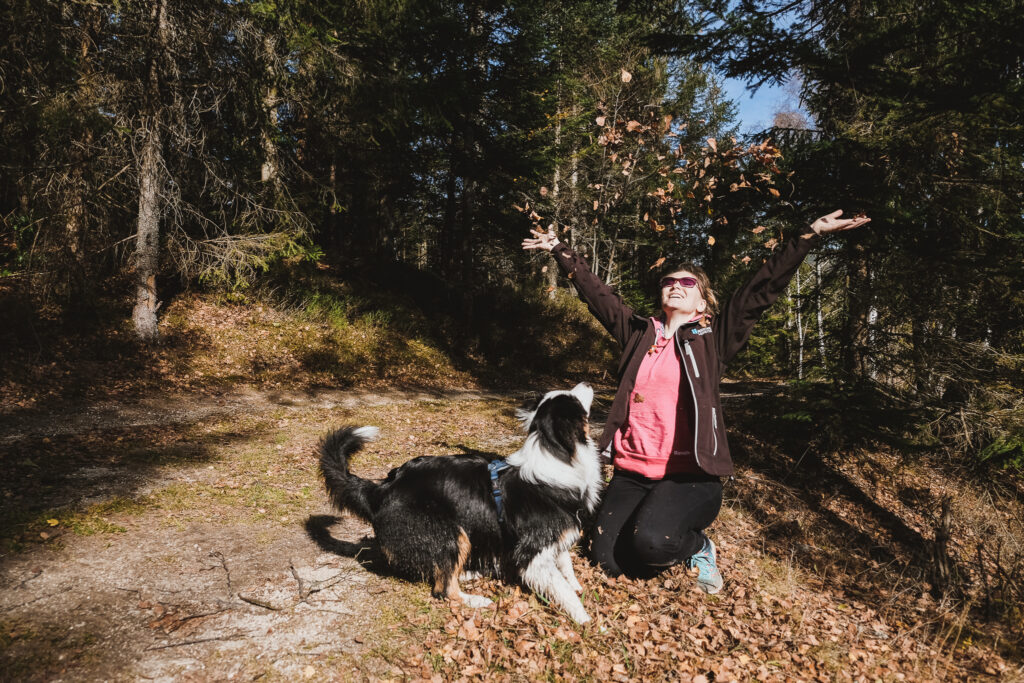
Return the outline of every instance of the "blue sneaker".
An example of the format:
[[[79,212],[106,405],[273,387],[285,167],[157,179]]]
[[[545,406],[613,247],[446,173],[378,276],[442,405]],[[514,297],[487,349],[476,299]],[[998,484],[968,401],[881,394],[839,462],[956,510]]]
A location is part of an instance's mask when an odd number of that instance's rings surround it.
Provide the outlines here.
[[[689,568],[697,567],[699,571],[697,579],[698,586],[705,592],[709,594],[714,594],[720,591],[723,585],[723,579],[716,563],[716,551],[715,546],[711,540],[705,536],[705,543],[701,550],[689,558],[687,564]]]

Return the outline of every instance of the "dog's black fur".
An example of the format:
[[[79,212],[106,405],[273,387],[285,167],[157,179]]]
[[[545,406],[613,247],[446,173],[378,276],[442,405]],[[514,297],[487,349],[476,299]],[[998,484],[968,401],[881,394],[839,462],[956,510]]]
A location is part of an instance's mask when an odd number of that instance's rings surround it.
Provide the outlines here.
[[[503,515],[499,518],[486,458],[481,455],[418,457],[391,471],[383,482],[365,480],[349,472],[349,457],[376,435],[376,427],[344,427],[329,434],[322,442],[320,464],[330,498],[338,510],[347,510],[372,524],[381,549],[395,573],[433,582],[433,595],[465,600],[471,607],[488,603],[487,599],[460,592],[459,579],[466,572],[519,579],[567,610],[579,623],[589,620],[575,592],[582,591],[574,576],[568,550],[579,537],[582,517],[594,512],[600,487],[600,468],[596,451],[588,436],[588,417],[593,391],[582,383],[569,391],[549,392],[532,411],[521,412],[528,433],[523,447],[506,459],[511,466],[497,475],[503,501]]]

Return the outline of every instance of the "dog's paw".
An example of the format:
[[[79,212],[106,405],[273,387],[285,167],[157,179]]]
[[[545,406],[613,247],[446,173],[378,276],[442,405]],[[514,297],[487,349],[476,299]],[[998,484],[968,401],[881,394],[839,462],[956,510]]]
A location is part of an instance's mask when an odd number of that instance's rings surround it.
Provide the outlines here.
[[[575,593],[579,594],[583,593],[584,589],[580,583],[574,577],[568,579],[570,586]]]
[[[570,617],[577,623],[582,625],[592,620],[591,618],[585,611],[581,610],[577,612],[570,613]]]
[[[478,571],[472,570],[461,572],[459,579],[460,582],[469,582],[477,579],[482,577],[482,573]]]
[[[481,608],[486,607],[492,604],[492,601],[487,597],[460,592],[460,596],[464,605],[470,608]]]

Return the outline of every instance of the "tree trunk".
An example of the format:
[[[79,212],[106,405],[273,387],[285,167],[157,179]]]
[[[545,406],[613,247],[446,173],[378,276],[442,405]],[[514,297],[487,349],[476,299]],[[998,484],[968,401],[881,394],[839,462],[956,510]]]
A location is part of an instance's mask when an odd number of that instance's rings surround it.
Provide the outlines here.
[[[843,373],[847,381],[857,382],[865,377],[868,340],[867,335],[869,326],[868,321],[870,305],[869,288],[869,273],[868,262],[865,247],[852,238],[848,246],[846,287],[847,297],[847,314],[842,333],[843,359]]]
[[[825,342],[823,324],[822,289],[820,262],[816,257],[814,261],[815,269],[815,275],[817,290],[816,299],[816,303],[818,342],[820,356],[823,370],[826,366]]]
[[[802,325],[802,309],[801,284],[799,267],[795,275],[796,295],[796,320],[798,340],[798,379],[803,379],[804,369],[804,329]]]
[[[71,299],[76,302],[84,301],[89,289],[85,245],[86,204],[88,195],[88,188],[83,168],[88,161],[93,141],[92,126],[86,125],[81,143],[73,153],[65,215],[65,245],[69,258],[69,278]],[[80,77],[79,99],[81,108],[86,109],[94,106],[93,72],[90,54],[93,33],[98,31],[98,18],[91,9],[86,8],[86,19],[82,22],[79,49]]]
[[[448,166],[445,184],[445,205],[441,233],[438,240],[439,257],[442,273],[449,279],[455,279],[455,270],[458,264],[459,235],[457,234],[458,224],[457,218],[458,208],[457,185],[458,172],[454,136],[449,141],[448,158]]]
[[[139,170],[139,193],[136,246],[134,258],[136,286],[136,302],[133,314],[136,335],[144,342],[155,342],[158,338],[157,313],[160,303],[157,298],[156,281],[159,265],[160,217],[160,188],[162,157],[160,126],[160,61],[167,44],[167,22],[165,0],[155,0],[152,11],[156,36],[151,48],[146,95],[146,114],[142,117],[143,146]]]
[[[268,33],[263,37],[263,57],[265,61],[265,76],[267,80],[263,95],[263,107],[267,117],[261,132],[261,144],[263,151],[263,162],[261,168],[261,181],[265,183],[272,183],[275,189],[279,181],[279,166],[276,145],[274,139],[278,129],[278,121],[276,75],[275,68],[276,55],[273,36]]]
[[[552,218],[556,233],[560,230],[561,209],[560,200],[561,170],[561,163],[557,160],[554,167],[551,192],[554,210]],[[560,149],[562,134],[562,89],[560,83],[558,89],[558,106],[556,110],[555,135],[555,145],[556,155],[560,155]],[[556,296],[558,269],[548,264],[545,269],[548,298],[553,300]]]
[[[793,284],[791,281],[786,288],[786,298],[787,313],[785,327],[787,334],[783,336],[786,356],[787,367],[791,369],[793,364],[793,352],[792,331],[794,324],[793,298],[791,292],[793,288]]]

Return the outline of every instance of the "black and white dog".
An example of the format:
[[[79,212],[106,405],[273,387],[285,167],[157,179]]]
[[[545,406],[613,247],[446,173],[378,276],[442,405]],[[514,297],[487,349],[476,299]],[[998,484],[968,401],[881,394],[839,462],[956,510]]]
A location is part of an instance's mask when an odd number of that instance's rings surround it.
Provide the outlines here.
[[[575,576],[569,551],[581,534],[581,517],[592,514],[598,503],[601,484],[599,457],[589,437],[588,418],[594,390],[583,382],[569,391],[550,391],[533,408],[519,411],[528,434],[522,447],[504,460],[490,460],[482,455],[418,457],[391,471],[384,481],[369,481],[349,473],[348,457],[378,435],[377,427],[343,427],[326,436],[320,446],[320,465],[331,500],[339,510],[347,510],[372,524],[383,555],[398,574],[433,582],[433,595],[461,600],[473,608],[491,603],[486,597],[461,592],[460,577],[482,574],[518,579],[568,612],[579,624],[590,620],[577,594],[583,591]]]

